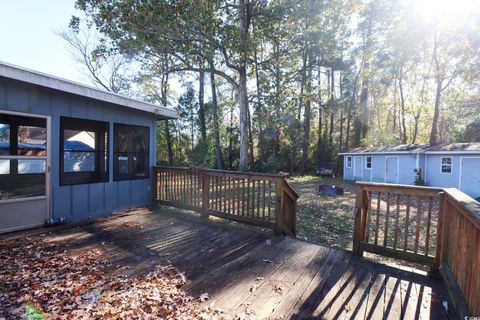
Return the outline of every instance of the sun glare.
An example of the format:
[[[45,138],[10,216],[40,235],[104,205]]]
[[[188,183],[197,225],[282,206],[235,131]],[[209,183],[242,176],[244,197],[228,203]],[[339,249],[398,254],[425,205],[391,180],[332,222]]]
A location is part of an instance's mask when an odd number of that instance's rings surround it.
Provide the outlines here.
[[[412,0],[413,4],[419,14],[425,19],[433,21],[436,20],[442,23],[447,23],[449,24],[458,22],[461,23],[465,22],[465,19],[469,19],[474,14],[479,12],[480,6],[480,0]]]

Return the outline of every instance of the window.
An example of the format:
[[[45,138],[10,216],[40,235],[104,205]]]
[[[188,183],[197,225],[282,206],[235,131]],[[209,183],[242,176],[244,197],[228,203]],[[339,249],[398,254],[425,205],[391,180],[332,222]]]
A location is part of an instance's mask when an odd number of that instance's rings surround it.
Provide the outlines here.
[[[68,185],[89,183],[104,182],[108,181],[108,122],[61,117],[60,131],[60,185]]]
[[[372,165],[372,157],[370,156],[366,156],[365,166],[367,169],[371,169]]]
[[[124,180],[148,178],[149,174],[149,127],[134,126],[121,124],[114,124],[114,134],[115,138],[114,145],[114,180]]]
[[[441,160],[441,172],[444,173],[451,173],[452,171],[452,157],[442,157]]]
[[[346,161],[346,166],[347,168],[351,168],[352,166],[352,158],[351,156],[347,156]]]
[[[0,114],[0,200],[12,199],[28,197],[44,196],[46,192],[45,183],[47,141],[46,126],[46,120],[41,118],[21,116],[8,114]]]

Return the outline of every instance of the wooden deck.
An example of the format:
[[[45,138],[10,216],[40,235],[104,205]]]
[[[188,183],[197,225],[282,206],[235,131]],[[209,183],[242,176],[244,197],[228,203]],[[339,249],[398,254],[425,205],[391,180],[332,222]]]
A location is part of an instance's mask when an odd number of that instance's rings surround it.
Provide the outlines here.
[[[269,232],[258,228],[223,222],[207,220],[177,212],[181,210],[162,207],[155,211],[139,210],[74,228],[55,231],[52,240],[64,243],[67,250],[84,250],[103,245],[110,253],[114,266],[129,266],[129,268],[114,268],[128,273],[147,272],[156,263],[170,263],[185,273],[189,281],[183,288],[195,298],[207,292],[210,300],[205,302],[225,311],[228,319],[239,316],[249,319],[262,319],[274,316],[299,319],[317,318],[334,319],[402,319],[431,319],[454,318],[452,311],[448,316],[441,304],[448,299],[442,280],[430,278],[423,274],[379,264],[352,256],[350,252],[312,244],[287,237],[275,237]]]

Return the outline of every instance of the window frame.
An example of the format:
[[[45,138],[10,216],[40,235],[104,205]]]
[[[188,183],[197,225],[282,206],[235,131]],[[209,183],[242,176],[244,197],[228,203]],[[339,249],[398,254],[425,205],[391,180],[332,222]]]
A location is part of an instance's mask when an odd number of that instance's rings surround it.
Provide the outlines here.
[[[372,156],[365,156],[365,169],[371,170],[372,168]],[[368,167],[368,163],[370,162],[370,167]],[[370,158],[370,161],[367,160]]]
[[[119,123],[114,123],[113,128],[113,137],[114,135],[113,144],[113,181],[123,181],[134,180],[149,179],[150,177],[150,127],[148,126],[135,125]],[[118,134],[117,130],[122,129],[128,129],[128,139],[133,141],[133,137],[131,134],[136,130],[134,129],[139,129],[146,130],[146,139],[145,162],[145,176],[141,176],[130,174],[120,174],[118,171],[118,167],[117,154],[122,153],[137,153],[133,151],[126,152],[122,152],[118,151]]]
[[[94,120],[79,118],[65,117],[61,116],[60,119],[60,130],[59,161],[59,180],[60,186],[78,185],[83,184],[103,183],[109,181],[109,145],[110,141],[109,130],[109,122]],[[88,131],[95,132],[95,171],[83,172],[65,172],[64,145],[64,130]]]
[[[346,159],[346,168],[352,168],[353,157],[351,156],[347,156]],[[349,164],[350,162],[350,166]]]
[[[441,157],[440,166],[440,173],[445,174],[452,174],[453,170],[453,157],[451,156],[443,156]],[[443,171],[443,167],[445,166],[449,166],[450,167],[450,171],[449,172]],[[444,164],[443,161],[445,159],[450,159],[450,164]]]

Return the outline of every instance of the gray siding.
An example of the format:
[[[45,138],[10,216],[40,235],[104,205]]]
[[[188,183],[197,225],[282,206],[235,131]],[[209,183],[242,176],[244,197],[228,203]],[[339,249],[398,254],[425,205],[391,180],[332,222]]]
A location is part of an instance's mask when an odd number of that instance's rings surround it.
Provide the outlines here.
[[[52,212],[54,218],[63,216],[70,220],[75,220],[104,215],[116,211],[132,207],[147,205],[151,203],[151,177],[147,179],[123,181],[119,182],[113,181],[113,123],[119,123],[146,126],[150,128],[150,167],[155,164],[155,148],[156,142],[155,134],[156,122],[153,114],[53,90],[8,79],[0,79],[0,109],[42,115],[51,115],[51,122],[51,170]],[[66,186],[59,186],[59,148],[60,120],[61,116],[80,118],[110,122],[109,138],[109,181],[105,183],[100,183]]]

